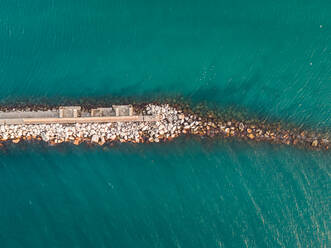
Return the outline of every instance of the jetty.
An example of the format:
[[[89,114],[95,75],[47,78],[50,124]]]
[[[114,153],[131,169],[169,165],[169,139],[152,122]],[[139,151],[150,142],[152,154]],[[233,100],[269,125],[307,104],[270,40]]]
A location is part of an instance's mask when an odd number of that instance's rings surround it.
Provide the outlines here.
[[[158,121],[160,117],[153,115],[138,115],[134,113],[133,105],[113,105],[110,107],[106,107],[91,109],[90,111],[82,110],[81,106],[60,106],[57,110],[37,111],[20,111],[0,112],[0,124],[12,124],[16,125],[33,124],[64,124],[87,123],[131,122],[145,122]]]
[[[113,142],[150,143],[171,140],[181,135],[197,135],[203,137],[213,137],[234,138],[258,142],[265,142],[316,149],[329,150],[329,135],[296,128],[287,128],[280,125],[274,125],[262,122],[253,122],[233,119],[225,120],[212,115],[205,116],[167,104],[147,104],[142,106],[122,105],[113,105],[109,107],[100,107],[87,110],[77,106],[61,106],[57,108],[34,111],[29,110],[21,111],[13,108],[5,111],[0,111],[0,148],[8,141],[18,143],[23,140],[41,140],[52,145],[68,142],[77,145],[83,142],[102,145]]]

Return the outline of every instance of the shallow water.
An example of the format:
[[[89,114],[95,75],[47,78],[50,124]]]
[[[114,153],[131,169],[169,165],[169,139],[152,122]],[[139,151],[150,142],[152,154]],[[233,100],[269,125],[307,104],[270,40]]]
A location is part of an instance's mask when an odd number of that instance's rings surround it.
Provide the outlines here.
[[[58,99],[106,96],[135,97],[160,95],[165,96],[182,95],[194,102],[206,101],[224,109],[231,107],[247,110],[263,118],[280,120],[317,128],[330,128],[331,90],[331,52],[331,5],[330,1],[280,1],[276,3],[233,1],[226,3],[222,1],[116,1],[96,0],[92,1],[36,0],[25,2],[17,0],[2,0],[0,11],[0,102],[26,99],[53,98]],[[103,148],[63,146],[58,147],[20,146],[0,151],[0,247],[132,247],[326,247],[330,230],[329,220],[330,205],[328,191],[330,183],[330,153],[300,150],[282,146],[190,139],[183,138],[171,143],[151,145],[119,145]]]

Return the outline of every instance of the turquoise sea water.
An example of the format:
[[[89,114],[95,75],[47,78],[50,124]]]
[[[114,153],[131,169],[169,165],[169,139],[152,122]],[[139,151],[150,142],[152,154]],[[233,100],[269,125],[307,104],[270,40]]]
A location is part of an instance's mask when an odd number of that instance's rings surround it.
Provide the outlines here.
[[[2,103],[20,99],[96,97],[101,96],[126,96],[182,95],[196,102],[207,101],[221,108],[235,107],[243,108],[264,118],[276,119],[317,128],[330,129],[331,123],[331,1],[304,1],[186,1],[32,0],[2,0],[0,10],[0,99]],[[330,153],[299,150],[288,147],[182,138],[171,143],[152,145],[119,145],[103,148],[63,146],[50,148],[38,145],[28,146],[13,146],[0,152],[0,247],[328,247],[330,234]]]

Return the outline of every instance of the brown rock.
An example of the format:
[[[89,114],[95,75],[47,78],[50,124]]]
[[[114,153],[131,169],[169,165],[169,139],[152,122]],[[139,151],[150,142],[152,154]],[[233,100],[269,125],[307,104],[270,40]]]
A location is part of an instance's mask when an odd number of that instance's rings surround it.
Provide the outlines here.
[[[104,145],[105,143],[105,139],[102,139],[102,137],[98,143],[100,146]]]
[[[12,142],[16,144],[20,142],[20,139],[16,139],[12,140]]]
[[[254,139],[256,137],[254,135],[250,133],[248,136],[250,139]]]
[[[177,117],[181,120],[183,120],[185,117],[185,115],[183,114],[181,114]]]

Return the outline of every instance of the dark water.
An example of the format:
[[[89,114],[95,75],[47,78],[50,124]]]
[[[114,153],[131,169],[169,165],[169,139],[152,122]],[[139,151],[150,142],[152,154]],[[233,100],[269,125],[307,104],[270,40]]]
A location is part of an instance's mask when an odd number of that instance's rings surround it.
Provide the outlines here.
[[[331,1],[280,1],[267,3],[263,1],[162,1],[56,0],[2,0],[0,4],[0,102],[24,99],[50,98],[54,99],[107,96],[140,97],[146,95],[182,95],[196,102],[207,101],[221,108],[235,107],[243,108],[260,116],[318,128],[330,129],[331,89]],[[300,150],[282,146],[189,139],[182,138],[172,143],[152,145],[118,145],[114,147],[100,148],[64,146],[49,148],[37,145],[24,147],[20,146],[0,151],[0,247],[279,247],[328,247],[330,233],[330,153]]]

